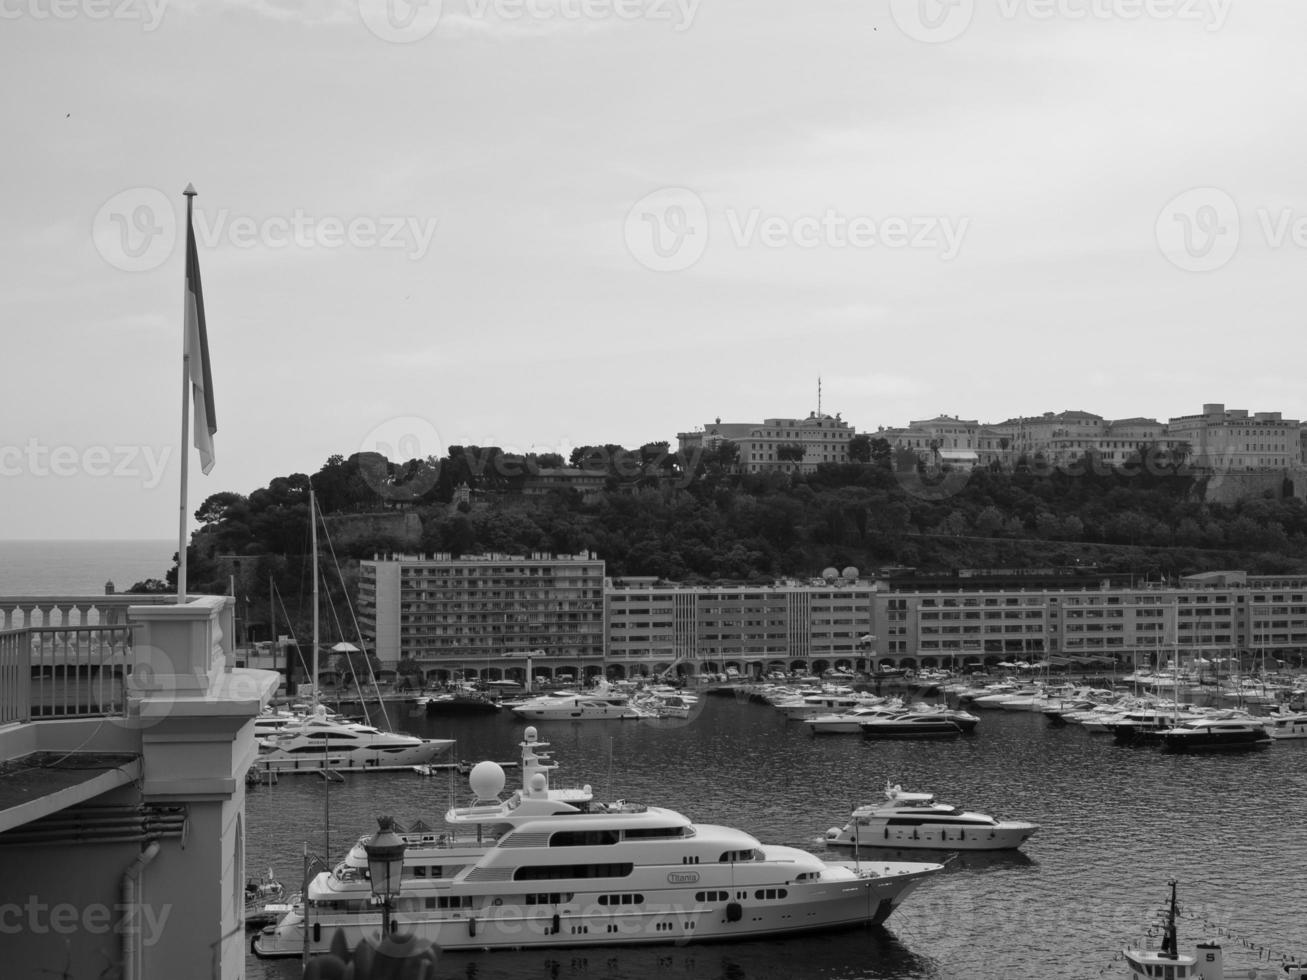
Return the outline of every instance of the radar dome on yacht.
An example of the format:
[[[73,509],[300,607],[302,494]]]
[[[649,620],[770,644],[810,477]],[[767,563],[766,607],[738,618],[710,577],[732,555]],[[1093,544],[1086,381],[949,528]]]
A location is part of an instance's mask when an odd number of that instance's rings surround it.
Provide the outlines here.
[[[530,790],[537,792],[543,792],[547,787],[547,780],[544,774],[537,772],[530,777]]]
[[[534,742],[537,738],[537,732],[535,726],[528,726],[524,732],[524,739],[528,742]]]
[[[488,801],[497,799],[505,784],[505,772],[498,763],[491,761],[482,761],[474,766],[469,776],[469,784],[478,800]]]

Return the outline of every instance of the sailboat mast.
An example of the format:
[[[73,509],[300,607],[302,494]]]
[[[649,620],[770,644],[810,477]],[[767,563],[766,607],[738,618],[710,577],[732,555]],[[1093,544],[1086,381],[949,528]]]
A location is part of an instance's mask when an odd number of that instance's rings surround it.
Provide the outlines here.
[[[315,496],[310,486],[311,563],[312,583],[312,678],[313,702],[315,706],[319,703],[318,681],[319,675],[319,621],[318,608],[319,604]]]

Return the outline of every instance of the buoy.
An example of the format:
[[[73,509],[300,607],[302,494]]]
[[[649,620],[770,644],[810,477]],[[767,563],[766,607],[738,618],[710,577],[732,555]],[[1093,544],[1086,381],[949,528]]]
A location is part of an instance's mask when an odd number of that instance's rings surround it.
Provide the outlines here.
[[[741,920],[742,916],[742,906],[737,902],[730,902],[726,907],[726,922],[736,922]]]
[[[477,922],[475,917],[470,917],[468,921],[468,929],[469,937],[475,937],[477,930]]]
[[[561,921],[559,913],[554,913],[552,919],[552,928],[553,934],[558,934],[561,930]]]

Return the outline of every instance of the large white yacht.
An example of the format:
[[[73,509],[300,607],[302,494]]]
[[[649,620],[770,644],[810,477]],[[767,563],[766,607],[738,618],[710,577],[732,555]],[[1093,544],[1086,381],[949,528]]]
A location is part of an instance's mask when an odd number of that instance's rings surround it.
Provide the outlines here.
[[[832,827],[826,833],[825,844],[836,847],[872,847],[962,850],[1003,850],[1017,848],[1039,829],[1036,824],[1018,821],[1001,821],[991,816],[936,802],[933,794],[906,792],[896,785],[887,785],[884,802],[860,807],[853,811],[851,820],[842,827]]]
[[[372,726],[330,718],[320,706],[319,713],[284,727],[276,733],[259,740],[259,753],[252,765],[261,772],[285,773],[333,770],[340,772],[403,769],[432,763],[451,748],[454,742],[448,739],[425,739],[409,734],[382,731]]]
[[[828,862],[797,848],[763,844],[742,830],[693,822],[679,812],[639,803],[595,801],[588,785],[574,789],[550,789],[549,774],[555,767],[533,727],[521,742],[523,787],[501,800],[505,771],[495,762],[479,762],[468,779],[476,801],[446,812],[447,831],[401,834],[406,846],[401,894],[391,902],[392,929],[430,940],[446,951],[688,942],[767,938],[794,933],[883,922],[920,882],[942,870],[941,864],[902,862]],[[261,956],[301,955],[307,930],[309,952],[325,951],[339,928],[350,946],[379,931],[382,915],[371,894],[364,837],[332,871],[320,873],[308,884],[307,900],[256,937],[252,949]]]

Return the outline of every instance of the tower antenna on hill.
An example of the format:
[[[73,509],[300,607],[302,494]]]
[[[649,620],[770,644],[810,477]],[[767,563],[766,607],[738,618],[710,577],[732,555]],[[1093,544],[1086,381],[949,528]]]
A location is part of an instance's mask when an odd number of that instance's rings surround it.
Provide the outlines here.
[[[819,376],[817,380],[817,416],[821,418],[821,377]]]

